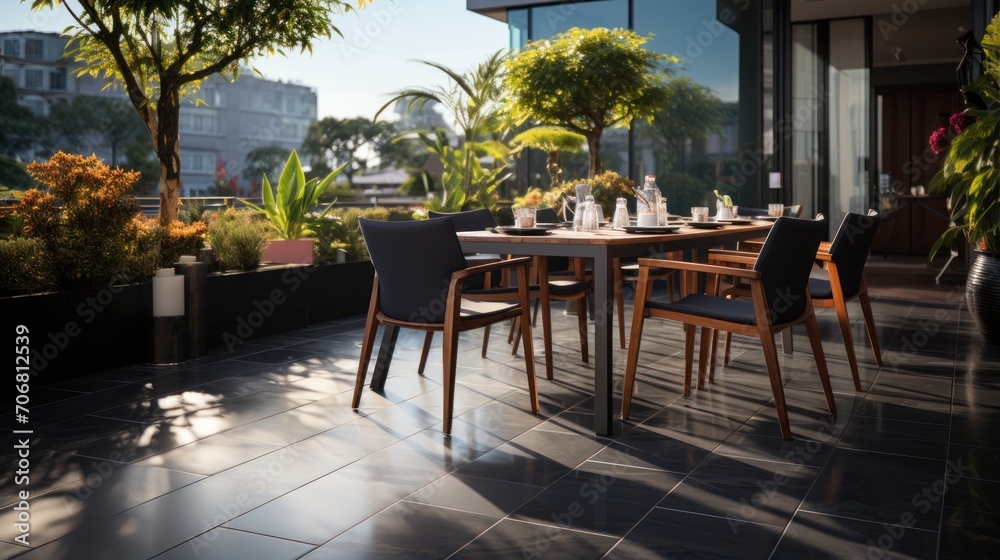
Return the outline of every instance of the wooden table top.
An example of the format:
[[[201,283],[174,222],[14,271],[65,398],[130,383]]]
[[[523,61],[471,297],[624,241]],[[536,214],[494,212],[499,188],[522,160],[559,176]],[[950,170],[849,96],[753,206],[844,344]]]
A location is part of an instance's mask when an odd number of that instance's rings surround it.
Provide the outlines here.
[[[560,229],[551,230],[547,235],[531,235],[525,236],[485,231],[476,231],[458,232],[459,241],[510,243],[596,245],[629,245],[637,242],[642,243],[657,240],[710,238],[735,231],[766,233],[773,224],[769,222],[763,221],[745,225],[727,225],[717,229],[699,229],[688,226],[682,226],[674,233],[651,233],[635,234],[617,230],[603,229],[597,232],[583,232]]]

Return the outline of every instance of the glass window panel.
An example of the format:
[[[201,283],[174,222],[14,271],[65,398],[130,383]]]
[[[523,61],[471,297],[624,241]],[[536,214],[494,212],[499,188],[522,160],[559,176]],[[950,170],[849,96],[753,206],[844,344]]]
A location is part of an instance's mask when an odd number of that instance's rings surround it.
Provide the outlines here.
[[[848,212],[864,213],[868,203],[869,167],[870,83],[865,36],[865,21],[860,19],[830,21],[829,79],[830,105],[829,120],[830,144],[830,226],[832,235],[839,225],[839,217]]]
[[[67,84],[67,70],[64,68],[60,68],[50,73],[50,89],[55,90],[66,90]]]
[[[634,181],[648,174],[656,175],[658,184],[667,197],[669,211],[687,216],[691,206],[713,205],[711,191],[716,188],[732,191],[740,181],[741,176],[738,145],[739,87],[740,74],[738,65],[740,44],[739,35],[729,25],[735,26],[740,14],[733,9],[717,7],[715,2],[700,0],[634,0],[634,27],[641,35],[655,34],[648,46],[656,51],[680,58],[672,84],[675,94],[670,104],[649,124],[635,125],[634,161],[631,168]]]
[[[26,39],[25,44],[25,54],[26,58],[40,59],[44,59],[44,42],[39,39]]]
[[[3,42],[3,54],[7,56],[14,57],[21,57],[21,50],[20,48],[21,44],[20,40],[16,39],[5,39]]]
[[[822,172],[821,141],[824,127],[821,118],[823,78],[820,72],[824,65],[818,55],[818,38],[815,24],[797,24],[792,27],[792,107],[793,123],[791,148],[792,158],[792,181],[785,181],[785,186],[791,188],[791,202],[803,205],[803,216],[812,216],[820,210],[819,200],[820,176]]]
[[[528,35],[529,30],[528,27],[529,13],[528,9],[512,9],[508,11],[507,19],[510,35],[510,49],[516,49],[522,47],[526,44],[529,38]]]
[[[25,88],[41,89],[43,86],[43,79],[44,75],[42,70],[34,69],[27,69],[25,72]]]
[[[589,2],[564,2],[556,5],[532,8],[531,21],[531,40],[545,39],[566,31],[574,27],[586,28],[603,27],[614,28],[618,27],[623,28],[628,27],[628,0],[600,0]]]

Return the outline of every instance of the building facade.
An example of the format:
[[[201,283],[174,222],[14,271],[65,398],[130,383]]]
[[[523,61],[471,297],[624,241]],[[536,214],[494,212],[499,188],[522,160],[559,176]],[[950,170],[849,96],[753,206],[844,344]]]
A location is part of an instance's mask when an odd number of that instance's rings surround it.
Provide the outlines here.
[[[927,138],[942,116],[962,109],[955,70],[965,51],[955,40],[970,30],[978,37],[998,7],[993,0],[588,0],[577,1],[467,0],[468,9],[508,23],[512,48],[577,27],[621,27],[653,35],[649,48],[681,58],[673,73],[708,89],[724,109],[722,118],[707,139],[670,139],[670,118],[604,136],[602,152],[614,154],[604,165],[637,179],[656,173],[665,192],[720,188],[746,207],[760,207],[770,202],[804,205],[806,215],[824,212],[835,229],[842,213],[876,207],[879,180],[901,194],[928,182],[941,163],[927,148]],[[684,207],[671,207],[672,212],[686,213]]]
[[[221,167],[229,180],[236,176],[241,192],[248,192],[261,178],[242,177],[241,172],[247,154],[256,147],[276,145],[288,150],[300,148],[309,127],[317,118],[317,95],[312,88],[286,82],[267,80],[244,73],[236,82],[230,82],[216,75],[204,81],[196,97],[182,107],[180,115],[181,172],[185,197],[209,193]],[[119,89],[105,88],[107,82],[90,76],[73,76],[78,64],[63,55],[68,39],[57,34],[31,31],[0,32],[3,75],[15,81],[19,102],[38,114],[48,114],[50,103],[59,100],[68,101],[79,95],[105,96],[120,100],[124,111],[133,110]],[[68,147],[78,152],[94,153],[110,162],[111,148],[97,137],[81,145]]]

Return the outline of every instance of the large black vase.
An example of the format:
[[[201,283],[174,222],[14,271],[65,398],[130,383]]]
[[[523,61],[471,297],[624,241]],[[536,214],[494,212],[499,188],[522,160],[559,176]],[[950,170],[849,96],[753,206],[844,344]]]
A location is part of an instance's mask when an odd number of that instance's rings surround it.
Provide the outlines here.
[[[977,251],[977,256],[968,275],[966,290],[967,305],[979,331],[986,342],[993,344],[1000,344],[1000,254],[986,251]]]

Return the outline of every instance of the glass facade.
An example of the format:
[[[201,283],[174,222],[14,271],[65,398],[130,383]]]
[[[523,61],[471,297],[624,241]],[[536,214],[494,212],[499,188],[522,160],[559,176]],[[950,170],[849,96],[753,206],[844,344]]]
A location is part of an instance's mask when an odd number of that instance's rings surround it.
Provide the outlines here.
[[[741,169],[739,132],[740,94],[740,37],[737,31],[745,14],[737,7],[723,0],[712,2],[701,0],[600,0],[589,2],[568,2],[552,5],[508,10],[511,48],[521,47],[529,41],[548,38],[574,27],[614,27],[631,28],[643,35],[653,35],[648,48],[679,58],[679,63],[669,65],[676,79],[671,81],[672,100],[651,123],[638,123],[631,129],[608,129],[602,137],[602,161],[604,168],[639,181],[647,174],[657,175],[658,186],[666,193],[671,212],[687,214],[690,207],[707,204],[714,188],[732,192],[748,181]],[[544,158],[539,154],[528,154],[520,163],[527,169],[519,174],[518,189],[547,183]],[[585,177],[588,171],[587,154],[562,154],[563,180]]]
[[[740,106],[740,66],[732,62],[739,59],[740,38],[734,28],[740,16],[737,11],[718,9],[716,3],[697,0],[633,0],[634,29],[641,34],[655,36],[648,46],[654,50],[679,58],[680,62],[674,66],[675,80],[671,81],[672,96],[669,104],[648,124],[642,123],[634,127],[633,155],[631,174],[634,180],[649,174],[656,174],[658,184],[667,196],[669,211],[688,216],[691,207],[709,204],[712,190],[717,188],[724,192],[734,192],[742,180],[739,161],[738,126]]]

